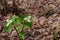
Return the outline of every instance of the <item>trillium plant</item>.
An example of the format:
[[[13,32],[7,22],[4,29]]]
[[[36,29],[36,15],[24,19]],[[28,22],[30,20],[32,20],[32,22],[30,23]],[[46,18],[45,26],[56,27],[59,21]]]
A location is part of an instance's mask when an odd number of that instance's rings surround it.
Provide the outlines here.
[[[15,29],[20,40],[24,40],[26,34],[27,33],[23,31],[24,28],[28,28],[31,29],[32,28],[33,16],[27,15],[22,15],[16,16],[14,15],[10,18],[12,19],[7,19],[5,24],[4,31],[6,32],[10,32],[14,29],[13,28]]]

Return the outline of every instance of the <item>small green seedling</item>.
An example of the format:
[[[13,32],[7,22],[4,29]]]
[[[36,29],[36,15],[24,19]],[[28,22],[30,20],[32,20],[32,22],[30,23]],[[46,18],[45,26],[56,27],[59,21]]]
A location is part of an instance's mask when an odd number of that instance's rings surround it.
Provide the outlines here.
[[[23,30],[23,28],[27,28],[27,27],[31,29],[32,27],[33,17],[29,15],[22,15],[16,16],[14,14],[10,20],[8,18],[6,23],[4,29],[5,32],[11,32],[13,27],[14,27],[14,28],[16,31],[18,35],[21,40],[24,40],[26,34]]]

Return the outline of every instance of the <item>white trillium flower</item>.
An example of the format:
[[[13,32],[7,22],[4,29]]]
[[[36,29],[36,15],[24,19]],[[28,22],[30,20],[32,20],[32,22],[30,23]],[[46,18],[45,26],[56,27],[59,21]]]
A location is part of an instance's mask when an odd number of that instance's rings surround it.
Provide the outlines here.
[[[12,20],[7,19],[7,26],[12,23]]]
[[[29,16],[23,19],[29,22],[31,22],[30,18],[31,20],[31,16]]]

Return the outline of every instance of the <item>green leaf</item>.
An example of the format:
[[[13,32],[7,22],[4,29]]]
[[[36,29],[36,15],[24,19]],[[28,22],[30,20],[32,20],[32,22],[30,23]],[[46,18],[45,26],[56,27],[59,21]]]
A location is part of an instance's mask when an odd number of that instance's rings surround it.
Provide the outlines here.
[[[19,25],[24,21],[20,18],[17,18],[14,22],[15,25]]]
[[[12,16],[11,20],[14,22],[17,18],[15,17],[17,16]]]
[[[15,28],[20,32],[22,30],[22,26],[18,26],[18,27]]]
[[[25,32],[20,32],[19,35],[21,39],[24,39],[26,34]]]
[[[25,21],[24,24],[25,28],[26,27],[32,28],[32,22],[29,22]]]
[[[32,15],[30,19],[31,21],[32,23],[34,19],[34,18]]]
[[[18,19],[19,18],[23,20],[25,17],[25,15],[19,15]]]
[[[25,17],[28,17],[28,14],[22,15],[22,14],[18,16],[19,19],[20,17],[23,21]]]
[[[17,18],[14,22],[15,25],[19,25],[20,24],[20,20]]]
[[[4,29],[5,32],[11,32],[12,30],[12,25],[10,24],[9,26],[5,26]]]

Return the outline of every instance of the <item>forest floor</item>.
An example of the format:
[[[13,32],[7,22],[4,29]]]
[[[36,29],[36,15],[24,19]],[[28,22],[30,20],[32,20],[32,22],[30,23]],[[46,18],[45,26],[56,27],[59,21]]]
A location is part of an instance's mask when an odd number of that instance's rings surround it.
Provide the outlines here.
[[[30,31],[28,29],[24,30],[28,33],[26,36],[24,40],[60,40],[60,0],[55,0],[55,1],[54,0],[24,0],[19,2],[20,4],[19,5],[17,0],[14,1],[15,2],[15,7],[17,7],[17,10],[15,9],[14,10],[16,10],[16,11],[14,12],[15,13],[15,16],[17,14],[17,11],[18,13],[26,13],[26,12],[30,14],[33,15],[35,20],[33,22],[32,30]],[[6,18],[10,18],[12,15],[14,15],[13,13],[11,14],[11,12],[10,13],[8,12],[9,14],[6,15],[2,15],[2,11],[0,15],[0,40],[19,40],[19,38],[17,37],[17,34],[15,30],[12,30],[12,32],[4,32],[3,28],[4,28],[4,25],[6,21]],[[12,0],[6,2],[8,3],[7,6],[8,6],[8,9],[6,9],[6,12],[7,10],[10,9],[9,11],[11,11],[12,9],[9,8],[12,7]],[[3,10],[1,5],[1,9]],[[8,6],[8,4],[11,6]],[[9,3],[11,3],[11,5]],[[3,13],[4,13],[4,12]]]

